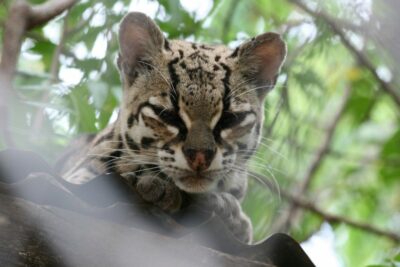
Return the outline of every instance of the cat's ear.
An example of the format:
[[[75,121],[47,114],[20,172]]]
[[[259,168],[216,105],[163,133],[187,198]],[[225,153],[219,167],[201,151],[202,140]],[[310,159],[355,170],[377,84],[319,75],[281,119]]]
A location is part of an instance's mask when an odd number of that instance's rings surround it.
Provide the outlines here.
[[[149,17],[142,13],[138,12],[131,12],[122,19],[119,30],[119,45],[120,49],[117,61],[118,66],[121,72],[125,75],[125,79],[131,84],[138,74],[137,73],[142,68],[148,68],[151,63],[151,60],[158,57],[162,53],[162,49],[165,41],[162,33],[158,26]]]
[[[272,89],[276,82],[278,74],[286,56],[286,45],[278,33],[264,33],[239,46],[239,68],[245,78],[251,80],[255,81],[255,84],[260,87],[258,91],[260,97],[264,97],[266,93]]]

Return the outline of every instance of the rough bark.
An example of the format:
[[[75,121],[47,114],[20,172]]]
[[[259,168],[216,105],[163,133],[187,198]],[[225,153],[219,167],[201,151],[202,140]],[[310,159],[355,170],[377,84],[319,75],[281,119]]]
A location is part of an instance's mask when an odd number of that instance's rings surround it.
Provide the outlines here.
[[[237,257],[196,245],[187,241],[171,238],[102,220],[97,219],[54,207],[36,205],[30,202],[15,198],[0,195],[0,241],[0,258],[1,266],[151,266],[273,266]]]
[[[207,213],[194,210],[189,207],[174,216],[167,215],[142,202],[115,176],[109,175],[101,176],[84,186],[72,186],[56,178],[50,167],[38,156],[30,152],[14,150],[0,152],[0,266],[224,266],[270,266],[285,267],[294,266],[303,267],[314,266],[297,243],[287,235],[277,234],[257,245],[247,245],[237,241],[218,218]],[[32,171],[41,173],[24,178]]]

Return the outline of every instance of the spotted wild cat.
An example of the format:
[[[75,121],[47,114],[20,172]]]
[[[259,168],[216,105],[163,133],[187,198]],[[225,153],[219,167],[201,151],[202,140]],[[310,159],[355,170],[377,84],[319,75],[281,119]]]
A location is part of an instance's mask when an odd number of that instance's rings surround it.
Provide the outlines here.
[[[251,241],[252,228],[249,219],[242,211],[239,203],[245,195],[247,186],[246,163],[258,146],[263,119],[263,101],[268,91],[272,89],[286,54],[286,46],[277,33],[266,33],[251,39],[233,50],[221,45],[207,45],[178,40],[167,40],[154,22],[143,13],[129,13],[121,22],[119,34],[120,51],[117,62],[123,85],[123,99],[117,120],[111,125],[98,134],[83,151],[79,161],[74,160],[74,166],[66,165],[63,177],[71,183],[82,184],[99,174],[109,172],[117,172],[135,185],[137,191],[143,199],[169,212],[177,211],[182,204],[181,192],[184,191],[192,195],[204,206],[215,211],[223,220],[235,236],[246,243]]]

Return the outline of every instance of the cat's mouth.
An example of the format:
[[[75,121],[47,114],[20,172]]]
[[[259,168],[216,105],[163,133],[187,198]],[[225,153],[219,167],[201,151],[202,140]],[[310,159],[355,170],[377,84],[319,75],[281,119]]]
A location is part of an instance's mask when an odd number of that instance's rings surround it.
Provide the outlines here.
[[[207,174],[209,173],[185,173],[185,174],[174,176],[173,179],[176,185],[182,190],[189,193],[203,193],[212,191],[215,187],[217,183],[218,180],[218,176]]]
[[[216,187],[218,182],[222,176],[223,170],[211,170],[198,172],[194,172],[176,168],[175,169],[165,168],[164,171],[168,176],[172,178],[175,184],[182,190],[189,193],[203,193],[213,191]]]
[[[181,189],[187,192],[192,193],[202,193],[210,191],[213,187],[214,182],[215,184],[215,179],[214,179],[207,175],[197,174],[190,174],[192,175],[183,176],[178,178],[176,182],[177,186]]]

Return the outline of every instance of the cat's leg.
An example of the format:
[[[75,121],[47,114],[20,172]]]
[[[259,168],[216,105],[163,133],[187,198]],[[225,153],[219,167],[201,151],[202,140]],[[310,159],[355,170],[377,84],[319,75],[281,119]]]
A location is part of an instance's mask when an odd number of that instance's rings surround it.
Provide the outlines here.
[[[102,168],[101,164],[96,160],[92,160],[90,161],[85,163],[62,174],[62,178],[68,182],[74,184],[84,184],[90,181],[103,172],[100,171]]]
[[[213,211],[216,215],[220,217],[221,219],[236,238],[245,243],[251,243],[252,239],[252,225],[250,220],[246,214],[242,210],[239,202],[234,196],[229,193],[221,192],[217,193],[202,194],[195,197],[195,204],[199,206],[204,209]]]
[[[172,213],[177,211],[180,209],[182,202],[182,195],[180,190],[172,181],[168,181],[156,176],[149,174],[143,174],[137,177],[136,186],[137,193],[146,201],[153,204],[158,207],[167,212]]]

